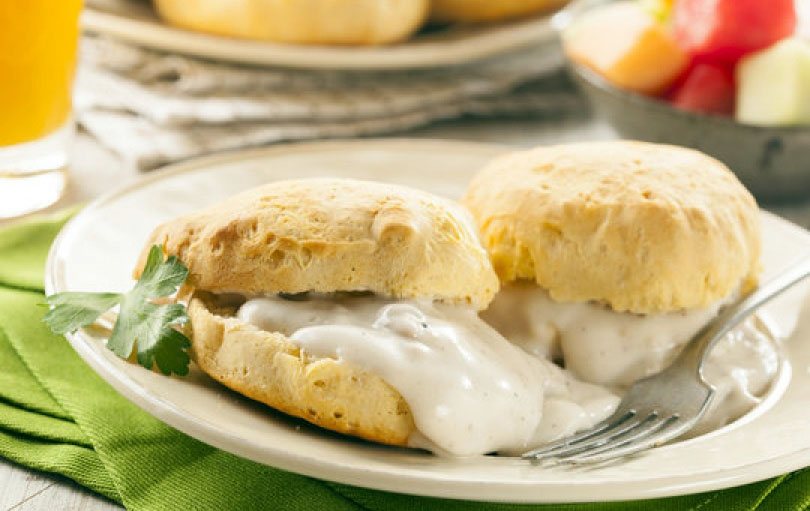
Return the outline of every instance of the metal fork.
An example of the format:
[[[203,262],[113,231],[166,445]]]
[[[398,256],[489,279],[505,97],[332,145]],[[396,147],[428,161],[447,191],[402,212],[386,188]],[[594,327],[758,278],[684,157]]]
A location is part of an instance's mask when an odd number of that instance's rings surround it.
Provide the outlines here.
[[[601,463],[632,454],[660,445],[685,433],[695,425],[707,410],[716,391],[703,377],[702,367],[715,344],[762,305],[810,275],[810,255],[795,264],[735,303],[724,308],[719,315],[692,338],[672,364],[659,373],[637,381],[624,396],[613,414],[590,429],[525,453],[522,457],[529,460],[552,460],[558,463],[583,464]]]

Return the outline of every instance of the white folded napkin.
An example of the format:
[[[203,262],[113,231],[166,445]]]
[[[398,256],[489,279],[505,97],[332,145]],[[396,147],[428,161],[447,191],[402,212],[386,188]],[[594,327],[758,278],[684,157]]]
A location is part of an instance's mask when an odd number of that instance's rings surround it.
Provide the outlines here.
[[[82,44],[82,61],[77,80],[75,98],[77,120],[88,131],[130,163],[143,170],[204,153],[287,140],[360,136],[391,133],[462,115],[490,116],[513,115],[577,115],[585,111],[585,104],[559,69],[563,60],[557,47],[531,48],[468,65],[442,69],[397,71],[313,71],[241,66],[149,50],[98,37],[85,37]]]

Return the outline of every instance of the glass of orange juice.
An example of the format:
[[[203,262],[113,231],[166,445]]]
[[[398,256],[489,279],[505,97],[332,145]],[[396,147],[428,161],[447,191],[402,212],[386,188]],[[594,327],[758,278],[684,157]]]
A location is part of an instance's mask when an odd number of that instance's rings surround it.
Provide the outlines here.
[[[68,149],[73,133],[71,110],[71,93],[76,61],[79,32],[78,20],[82,0],[0,0],[0,218],[8,218],[49,206],[61,197],[67,182]]]

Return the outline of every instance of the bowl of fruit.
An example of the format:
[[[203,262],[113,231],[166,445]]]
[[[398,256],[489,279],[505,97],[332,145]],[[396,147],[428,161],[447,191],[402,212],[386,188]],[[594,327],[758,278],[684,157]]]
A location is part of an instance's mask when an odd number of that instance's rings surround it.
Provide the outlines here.
[[[556,23],[562,28],[563,45],[574,79],[585,91],[597,113],[607,120],[623,137],[675,144],[699,149],[724,161],[761,200],[784,200],[810,197],[810,41],[799,34],[797,5],[808,0],[579,0],[557,15]]]

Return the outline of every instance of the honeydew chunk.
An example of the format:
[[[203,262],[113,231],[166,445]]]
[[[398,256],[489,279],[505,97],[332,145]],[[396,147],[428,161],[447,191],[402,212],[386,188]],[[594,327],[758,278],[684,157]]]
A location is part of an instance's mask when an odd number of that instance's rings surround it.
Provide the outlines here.
[[[616,86],[640,93],[653,95],[664,91],[686,67],[688,58],[663,26],[637,2],[624,1],[611,4],[586,13],[565,32],[564,39],[566,52],[571,59],[594,70]]]
[[[652,15],[654,19],[661,23],[668,22],[671,16],[674,0],[640,0],[640,4],[645,11]]]
[[[741,60],[737,68],[737,76],[738,88],[736,117],[739,122],[764,125],[810,124],[810,42],[797,38],[788,38],[766,49],[748,56]]]

